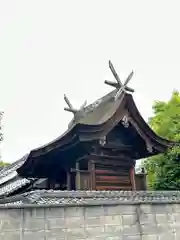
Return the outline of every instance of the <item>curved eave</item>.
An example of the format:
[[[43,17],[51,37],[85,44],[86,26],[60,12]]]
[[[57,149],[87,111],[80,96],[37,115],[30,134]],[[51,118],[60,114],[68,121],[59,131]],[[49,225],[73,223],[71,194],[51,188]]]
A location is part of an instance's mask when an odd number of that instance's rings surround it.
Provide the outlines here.
[[[11,194],[12,194],[18,190],[22,189],[23,188],[28,185],[30,185],[33,181],[32,179],[30,180],[26,178],[18,177],[17,175],[17,177],[12,179],[6,183],[3,184],[3,186],[0,186],[0,198],[2,198]]]
[[[131,94],[125,94],[122,95],[122,96],[119,100],[115,101],[112,100],[112,104],[111,105],[113,108],[110,115],[106,114],[106,118],[103,116],[100,117],[98,124],[84,124],[83,121],[74,125],[64,133],[64,134],[53,141],[39,148],[37,148],[31,151],[27,159],[24,164],[20,168],[20,170],[28,166],[30,161],[34,160],[39,157],[47,154],[52,151],[56,151],[57,148],[59,152],[60,151],[64,151],[68,150],[79,142],[98,140],[102,136],[107,135],[119,122],[128,111],[129,115],[133,120],[135,124],[134,126],[136,130],[141,132],[141,137],[146,141],[147,141],[157,150],[155,154],[163,152],[169,148],[174,146],[176,143],[162,138],[156,134],[154,132],[148,125],[142,117],[138,110]],[[148,156],[153,154],[147,153]]]
[[[56,151],[57,148],[59,153],[68,150],[79,142],[85,142],[97,140],[102,136],[104,135],[106,130],[111,127],[111,128],[116,125],[116,119],[120,112],[123,113],[123,111],[116,111],[117,109],[122,110],[124,109],[125,103],[125,97],[124,99],[125,94],[123,94],[122,98],[116,102],[114,101],[111,103],[116,105],[113,112],[112,113],[106,121],[99,121],[102,123],[94,125],[93,125],[81,123],[78,123],[73,126],[61,136],[48,144],[45,145],[39,148],[37,148],[31,151],[25,163],[18,169],[18,173],[21,174],[26,169],[35,161],[40,157],[54,151]]]
[[[160,145],[166,149],[170,148],[176,145],[177,143],[178,142],[170,141],[159,136],[153,131],[145,121],[139,112],[131,94],[130,96],[128,93],[127,98],[127,107],[131,116],[135,122],[138,126],[138,127],[146,138],[150,140],[148,141],[154,145],[154,146],[159,145]]]

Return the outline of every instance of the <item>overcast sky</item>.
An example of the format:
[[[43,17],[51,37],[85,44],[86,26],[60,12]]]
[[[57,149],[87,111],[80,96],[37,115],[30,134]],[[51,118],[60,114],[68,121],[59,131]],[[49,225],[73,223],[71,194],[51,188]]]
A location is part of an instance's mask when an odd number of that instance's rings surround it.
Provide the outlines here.
[[[90,103],[112,89],[103,83],[105,79],[114,80],[108,66],[108,59],[112,62],[123,81],[133,68],[135,73],[130,85],[135,88],[134,98],[142,116],[146,119],[152,115],[152,104],[154,100],[167,100],[174,89],[180,90],[180,18],[178,1],[152,1],[133,1],[93,0],[59,1],[34,0],[28,1],[1,0],[0,5],[0,109],[4,111],[4,142],[2,148],[3,161],[13,162],[32,149],[48,142],[55,138],[65,131],[72,114],[63,111],[64,105],[63,94],[66,93],[74,106],[79,106],[86,100]]]

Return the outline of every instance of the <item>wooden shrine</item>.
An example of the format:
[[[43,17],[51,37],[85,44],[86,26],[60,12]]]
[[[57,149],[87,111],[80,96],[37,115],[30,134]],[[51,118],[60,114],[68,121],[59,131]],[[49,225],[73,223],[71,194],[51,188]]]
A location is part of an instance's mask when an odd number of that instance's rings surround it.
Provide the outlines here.
[[[136,190],[135,164],[137,159],[141,159],[161,153],[172,147],[174,143],[160,137],[156,135],[143,119],[138,110],[132,97],[133,89],[127,86],[133,75],[132,71],[123,84],[110,61],[109,66],[117,82],[104,81],[115,89],[92,104],[86,106],[86,102],[78,109],[75,110],[65,94],[64,99],[68,106],[65,110],[71,112],[74,116],[69,125],[68,129],[64,134],[48,144],[37,149],[32,150],[24,164],[18,170],[19,175],[29,178],[43,178],[47,179],[46,188],[73,190]]]

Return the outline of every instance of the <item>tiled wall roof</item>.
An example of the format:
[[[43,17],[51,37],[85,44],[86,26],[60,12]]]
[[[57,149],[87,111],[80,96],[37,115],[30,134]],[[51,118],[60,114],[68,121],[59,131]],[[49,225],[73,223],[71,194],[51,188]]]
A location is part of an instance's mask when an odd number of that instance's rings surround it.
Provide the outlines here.
[[[159,203],[166,202],[171,203],[180,202],[180,191],[159,191],[155,192],[151,191],[141,191],[137,192],[133,191],[55,191],[51,190],[47,191],[43,190],[37,190],[17,196],[6,198],[0,200],[0,204],[11,205],[13,204],[18,205],[26,204],[47,205],[87,205],[85,204],[91,205],[112,204],[144,203]]]

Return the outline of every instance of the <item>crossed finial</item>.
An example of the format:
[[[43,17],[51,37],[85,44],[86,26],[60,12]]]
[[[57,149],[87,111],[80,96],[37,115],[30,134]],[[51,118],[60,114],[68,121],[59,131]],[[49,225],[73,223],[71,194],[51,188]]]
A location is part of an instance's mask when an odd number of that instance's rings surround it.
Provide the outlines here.
[[[65,111],[68,111],[74,114],[75,117],[77,113],[83,113],[84,111],[84,109],[87,103],[86,101],[81,105],[79,109],[75,109],[70,102],[66,95],[64,93],[64,99],[67,104],[69,108],[64,108]]]
[[[131,79],[134,73],[133,71],[131,72],[127,78],[124,83],[122,83],[111,62],[110,60],[109,62],[109,67],[115,78],[117,82],[114,82],[105,80],[105,84],[115,87],[117,90],[118,88],[118,90],[114,98],[116,100],[118,99],[122,92],[127,92],[125,91],[133,92],[135,91],[131,88],[127,86],[127,85]]]

